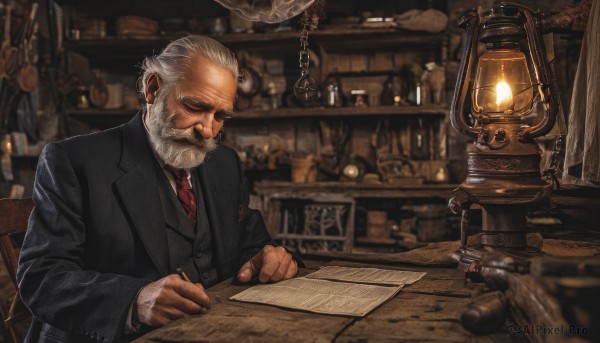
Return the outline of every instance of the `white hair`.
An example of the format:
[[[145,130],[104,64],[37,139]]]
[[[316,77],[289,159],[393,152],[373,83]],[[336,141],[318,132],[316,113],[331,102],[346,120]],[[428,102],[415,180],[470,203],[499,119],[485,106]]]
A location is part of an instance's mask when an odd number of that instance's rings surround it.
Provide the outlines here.
[[[138,88],[142,97],[145,98],[146,85],[147,79],[153,74],[158,76],[163,83],[160,92],[168,91],[174,82],[184,77],[189,71],[191,59],[199,55],[206,58],[232,73],[234,80],[238,80],[238,63],[233,53],[219,42],[206,36],[193,35],[178,39],[168,44],[160,54],[146,58],[141,66],[142,74],[138,81]]]

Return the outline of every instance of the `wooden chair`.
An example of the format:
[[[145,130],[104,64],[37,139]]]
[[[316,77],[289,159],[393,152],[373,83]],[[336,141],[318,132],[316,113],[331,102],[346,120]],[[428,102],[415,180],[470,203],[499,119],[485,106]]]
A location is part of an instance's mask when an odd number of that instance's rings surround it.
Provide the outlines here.
[[[6,327],[14,343],[19,343],[17,331],[15,325],[29,318],[30,314],[26,307],[22,303],[19,295],[16,278],[19,251],[23,236],[26,231],[29,217],[34,205],[32,199],[0,199],[0,252],[9,276],[16,290],[17,290],[10,307],[8,311],[2,306],[2,316]]]

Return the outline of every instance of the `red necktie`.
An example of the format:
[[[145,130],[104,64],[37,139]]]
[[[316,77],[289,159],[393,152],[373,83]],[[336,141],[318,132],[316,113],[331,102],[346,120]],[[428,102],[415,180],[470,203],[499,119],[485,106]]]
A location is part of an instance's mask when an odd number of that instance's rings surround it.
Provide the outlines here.
[[[177,169],[171,166],[167,165],[164,167],[173,175],[176,185],[176,192],[179,200],[181,204],[186,212],[188,218],[191,222],[195,222],[196,216],[196,201],[194,193],[188,180],[188,176],[185,170],[181,169]]]

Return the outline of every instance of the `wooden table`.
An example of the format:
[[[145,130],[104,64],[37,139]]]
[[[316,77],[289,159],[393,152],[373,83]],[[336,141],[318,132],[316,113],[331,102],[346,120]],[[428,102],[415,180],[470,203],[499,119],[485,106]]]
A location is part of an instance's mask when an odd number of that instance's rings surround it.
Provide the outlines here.
[[[506,331],[488,336],[474,336],[462,328],[459,318],[465,306],[476,295],[482,291],[482,286],[464,283],[464,274],[453,268],[434,268],[392,264],[352,262],[349,254],[349,260],[306,260],[307,268],[301,270],[300,275],[305,275],[324,265],[375,267],[428,272],[424,278],[412,285],[406,287],[394,297],[363,318],[356,318],[334,315],[324,315],[279,308],[271,306],[233,301],[228,298],[249,287],[245,285],[232,285],[231,280],[227,280],[209,289],[208,293],[213,301],[212,308],[199,314],[176,321],[141,337],[138,342],[344,342],[513,342]]]

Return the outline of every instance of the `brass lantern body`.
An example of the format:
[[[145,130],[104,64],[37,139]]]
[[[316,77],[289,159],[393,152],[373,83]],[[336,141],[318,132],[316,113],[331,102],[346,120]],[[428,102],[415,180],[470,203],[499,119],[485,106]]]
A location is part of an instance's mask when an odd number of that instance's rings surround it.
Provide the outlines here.
[[[475,140],[467,148],[468,173],[463,183],[455,190],[449,206],[456,213],[462,212],[461,245],[454,255],[459,261],[459,268],[466,270],[470,263],[481,260],[486,253],[498,250],[516,257],[536,255],[539,251],[527,246],[526,213],[528,206],[538,201],[550,186],[540,175],[541,150],[533,139],[549,132],[555,121],[557,109],[557,97],[552,75],[545,57],[545,50],[539,35],[538,21],[533,12],[519,5],[505,3],[497,6],[486,16],[481,17],[473,10],[461,18],[459,25],[467,31],[467,40],[461,63],[450,113],[451,124],[459,132]],[[480,243],[467,245],[469,209],[472,204],[480,205],[482,212],[482,229]],[[530,126],[525,120],[528,115],[540,109],[544,111],[542,120]],[[477,57],[477,42],[486,44],[487,52]],[[469,104],[472,122],[467,121],[464,109]],[[526,39],[526,49],[521,50]]]

